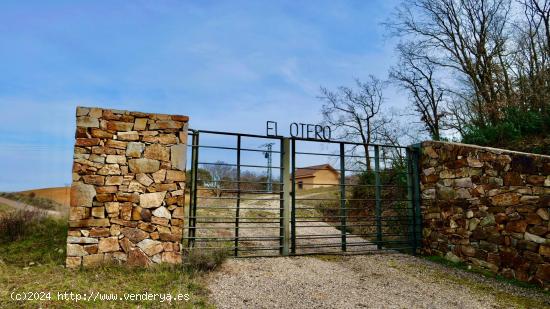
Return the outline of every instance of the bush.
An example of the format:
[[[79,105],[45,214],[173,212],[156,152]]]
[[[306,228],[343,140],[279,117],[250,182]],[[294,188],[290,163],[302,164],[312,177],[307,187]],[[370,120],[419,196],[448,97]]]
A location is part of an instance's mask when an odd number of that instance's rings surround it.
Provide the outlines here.
[[[35,223],[44,219],[44,215],[42,212],[34,210],[20,210],[18,211],[9,212],[0,216],[0,239],[7,241],[14,241],[20,239],[23,235],[28,235],[29,227]]]
[[[229,255],[228,250],[222,249],[211,249],[196,247],[196,248],[189,250],[187,256],[185,260],[185,265],[188,271],[210,271],[214,270],[222,264],[226,259]]]
[[[500,147],[515,150],[546,154],[550,154],[550,147],[544,139],[548,138],[548,133],[550,129],[550,113],[546,112],[530,111],[524,111],[517,108],[509,108],[504,110],[502,119],[497,123],[489,125],[483,127],[472,125],[467,126],[462,141],[465,143],[485,146]]]

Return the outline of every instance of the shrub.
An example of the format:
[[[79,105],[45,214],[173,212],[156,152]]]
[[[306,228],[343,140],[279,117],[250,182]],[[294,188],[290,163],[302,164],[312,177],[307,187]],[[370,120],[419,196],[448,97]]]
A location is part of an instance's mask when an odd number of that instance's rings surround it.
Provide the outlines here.
[[[0,239],[10,241],[14,241],[19,239],[27,233],[30,226],[44,218],[44,214],[42,212],[34,210],[19,210],[17,211],[9,212],[0,216]]]
[[[52,200],[40,197],[37,197],[33,191],[31,194],[9,193],[1,192],[0,196],[34,206],[40,208],[49,210],[59,208],[61,205]]]
[[[468,125],[462,139],[464,143],[505,148],[522,151],[546,154],[550,154],[550,147],[544,139],[548,138],[548,132],[550,129],[550,113],[529,110],[525,111],[518,108],[508,108],[503,111],[502,119],[496,123],[483,126]]]
[[[228,250],[224,249],[210,249],[198,247],[188,251],[188,254],[185,260],[185,265],[188,271],[210,271],[214,270],[222,264],[226,259],[229,255]]]

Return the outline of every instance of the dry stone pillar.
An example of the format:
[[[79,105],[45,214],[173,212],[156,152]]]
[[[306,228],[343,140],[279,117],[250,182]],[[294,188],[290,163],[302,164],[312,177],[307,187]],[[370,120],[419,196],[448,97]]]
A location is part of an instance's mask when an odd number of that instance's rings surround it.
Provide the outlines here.
[[[76,113],[76,136],[73,167],[66,265],[71,268],[92,266],[104,263],[123,263],[134,266],[145,266],[157,263],[177,264],[182,262],[181,249],[184,221],[183,211],[185,196],[185,171],[188,116],[156,114],[94,108],[78,107]]]

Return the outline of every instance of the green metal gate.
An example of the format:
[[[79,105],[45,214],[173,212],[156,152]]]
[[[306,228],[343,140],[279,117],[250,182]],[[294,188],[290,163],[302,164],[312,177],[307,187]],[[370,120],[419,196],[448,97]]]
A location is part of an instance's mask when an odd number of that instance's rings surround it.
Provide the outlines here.
[[[191,151],[187,230],[185,241],[187,250],[215,250],[226,251],[236,257],[326,254],[358,254],[381,251],[395,251],[416,254],[420,238],[420,219],[418,163],[418,148],[376,145],[334,141],[325,141],[223,132],[190,130]],[[304,184],[305,179],[301,175],[327,172],[337,175],[332,181],[325,183]],[[326,164],[312,164],[320,161]]]

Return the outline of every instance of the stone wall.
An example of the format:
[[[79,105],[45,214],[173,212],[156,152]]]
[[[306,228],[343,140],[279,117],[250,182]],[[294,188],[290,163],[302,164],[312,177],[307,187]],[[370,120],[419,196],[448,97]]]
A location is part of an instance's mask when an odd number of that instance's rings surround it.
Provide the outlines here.
[[[91,266],[104,263],[124,263],[134,266],[145,266],[155,263],[181,263],[181,242],[183,231],[183,217],[187,131],[188,116],[168,115],[79,107],[76,111],[76,138],[74,150],[73,178],[69,216],[69,229],[67,241],[67,267]]]
[[[497,272],[507,277],[548,286],[550,281],[550,235],[549,231],[550,185],[550,157],[461,144],[434,142],[424,142],[422,146],[422,153],[420,163],[423,222],[423,249],[425,254],[445,256],[449,260],[462,261]]]

